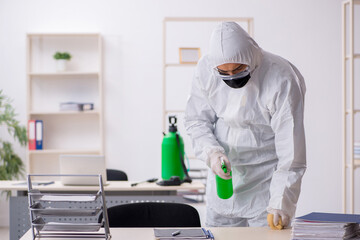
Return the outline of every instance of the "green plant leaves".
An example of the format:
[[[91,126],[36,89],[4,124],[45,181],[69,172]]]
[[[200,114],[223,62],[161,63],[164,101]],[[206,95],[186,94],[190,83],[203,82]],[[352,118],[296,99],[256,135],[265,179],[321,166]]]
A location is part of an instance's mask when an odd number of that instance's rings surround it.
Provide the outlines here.
[[[25,127],[20,125],[19,121],[18,121],[14,118],[18,115],[15,114],[15,110],[11,105],[11,100],[9,99],[4,95],[3,94],[1,89],[0,92],[0,125],[5,125],[7,126],[7,130],[11,136],[12,135],[21,145],[22,146],[26,146],[27,142],[27,134],[26,129]],[[0,141],[1,143],[1,138]]]
[[[24,175],[24,165],[21,159],[14,151],[10,142],[4,141],[0,138],[0,180],[10,180],[17,179]],[[4,95],[2,90],[0,90],[0,125],[6,126],[7,130],[12,137],[20,143],[21,146],[26,146],[28,140],[27,137],[27,132],[25,127],[20,125],[19,121],[14,118],[16,117],[15,110],[11,104],[11,100]]]
[[[70,60],[72,56],[67,52],[62,52],[64,53],[58,52],[57,52],[53,55],[54,59],[59,60],[59,59]]]
[[[0,180],[7,180],[18,179],[19,177],[23,176],[24,172],[24,165],[20,157],[14,153],[14,152],[12,148],[12,144],[8,142],[2,142],[2,147],[0,144],[0,157],[1,161],[0,170]]]

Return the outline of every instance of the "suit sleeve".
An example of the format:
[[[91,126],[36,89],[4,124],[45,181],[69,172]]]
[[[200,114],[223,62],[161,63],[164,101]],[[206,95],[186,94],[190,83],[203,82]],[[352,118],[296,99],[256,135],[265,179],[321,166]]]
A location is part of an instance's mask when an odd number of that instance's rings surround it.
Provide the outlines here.
[[[306,168],[306,152],[304,128],[303,122],[305,86],[302,77],[298,76],[293,81],[285,81],[281,89],[277,94],[274,101],[275,111],[271,120],[271,125],[275,135],[275,146],[278,159],[277,167],[273,175],[270,186],[270,195],[269,208],[284,210],[291,218],[295,215],[296,207],[301,188],[301,181]]]
[[[185,114],[185,127],[188,134],[191,138],[193,147],[196,157],[206,162],[209,167],[209,157],[211,153],[219,151],[224,153],[224,149],[220,145],[217,140],[214,134],[214,125],[217,121],[217,117],[215,112],[210,105],[205,91],[200,82],[199,76],[196,72],[192,83],[192,87],[190,95],[188,99]]]

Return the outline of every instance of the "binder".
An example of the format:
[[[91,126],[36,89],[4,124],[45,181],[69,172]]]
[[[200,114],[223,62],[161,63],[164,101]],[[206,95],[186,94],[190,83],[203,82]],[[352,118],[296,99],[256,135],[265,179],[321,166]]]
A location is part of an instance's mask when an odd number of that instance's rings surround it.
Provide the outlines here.
[[[350,214],[332,213],[314,212],[310,213],[310,214],[296,218],[297,219],[308,221],[317,222],[329,222],[348,223],[360,223],[360,215],[354,214]]]
[[[37,121],[33,120],[29,120],[28,123],[28,142],[29,150],[35,150],[36,148],[36,143],[35,134],[36,136],[35,127],[35,122]]]
[[[36,140],[36,150],[40,150],[43,149],[43,121],[41,120],[36,120],[36,128],[35,126],[36,132],[35,136]]]

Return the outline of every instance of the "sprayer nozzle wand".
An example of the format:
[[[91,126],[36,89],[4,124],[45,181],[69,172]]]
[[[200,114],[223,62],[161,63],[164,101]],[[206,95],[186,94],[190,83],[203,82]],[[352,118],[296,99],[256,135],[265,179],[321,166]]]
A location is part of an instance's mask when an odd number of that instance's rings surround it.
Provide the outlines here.
[[[227,174],[227,168],[225,163],[223,157],[220,158],[221,162],[221,167],[225,174],[226,172]]]
[[[153,179],[148,179],[148,180],[136,183],[132,183],[131,185],[132,187],[138,185],[140,183],[149,182],[150,183],[155,182],[159,179],[155,178],[151,178]]]

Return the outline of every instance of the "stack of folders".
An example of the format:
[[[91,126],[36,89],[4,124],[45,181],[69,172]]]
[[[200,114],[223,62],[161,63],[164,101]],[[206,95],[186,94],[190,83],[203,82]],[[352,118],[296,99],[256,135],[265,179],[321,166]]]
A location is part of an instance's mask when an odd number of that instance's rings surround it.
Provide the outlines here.
[[[84,111],[93,110],[94,108],[94,104],[92,103],[73,102],[62,102],[64,103],[60,103],[60,111]]]
[[[359,159],[360,159],[360,142],[355,142],[354,145],[354,158]]]
[[[155,228],[154,231],[155,238],[158,240],[165,240],[186,239],[198,240],[205,239],[210,239],[214,240],[215,239],[211,231],[203,228],[199,228],[187,229],[183,228],[179,229],[159,229]]]
[[[310,239],[315,240],[321,240],[350,239],[360,239],[360,229],[359,225],[360,221],[360,215],[350,214],[321,213],[317,212],[314,212],[307,215],[300,217],[296,218],[293,222],[292,235],[292,240],[306,240]]]
[[[43,121],[41,120],[29,120],[28,123],[28,142],[29,150],[39,150],[43,149]]]

